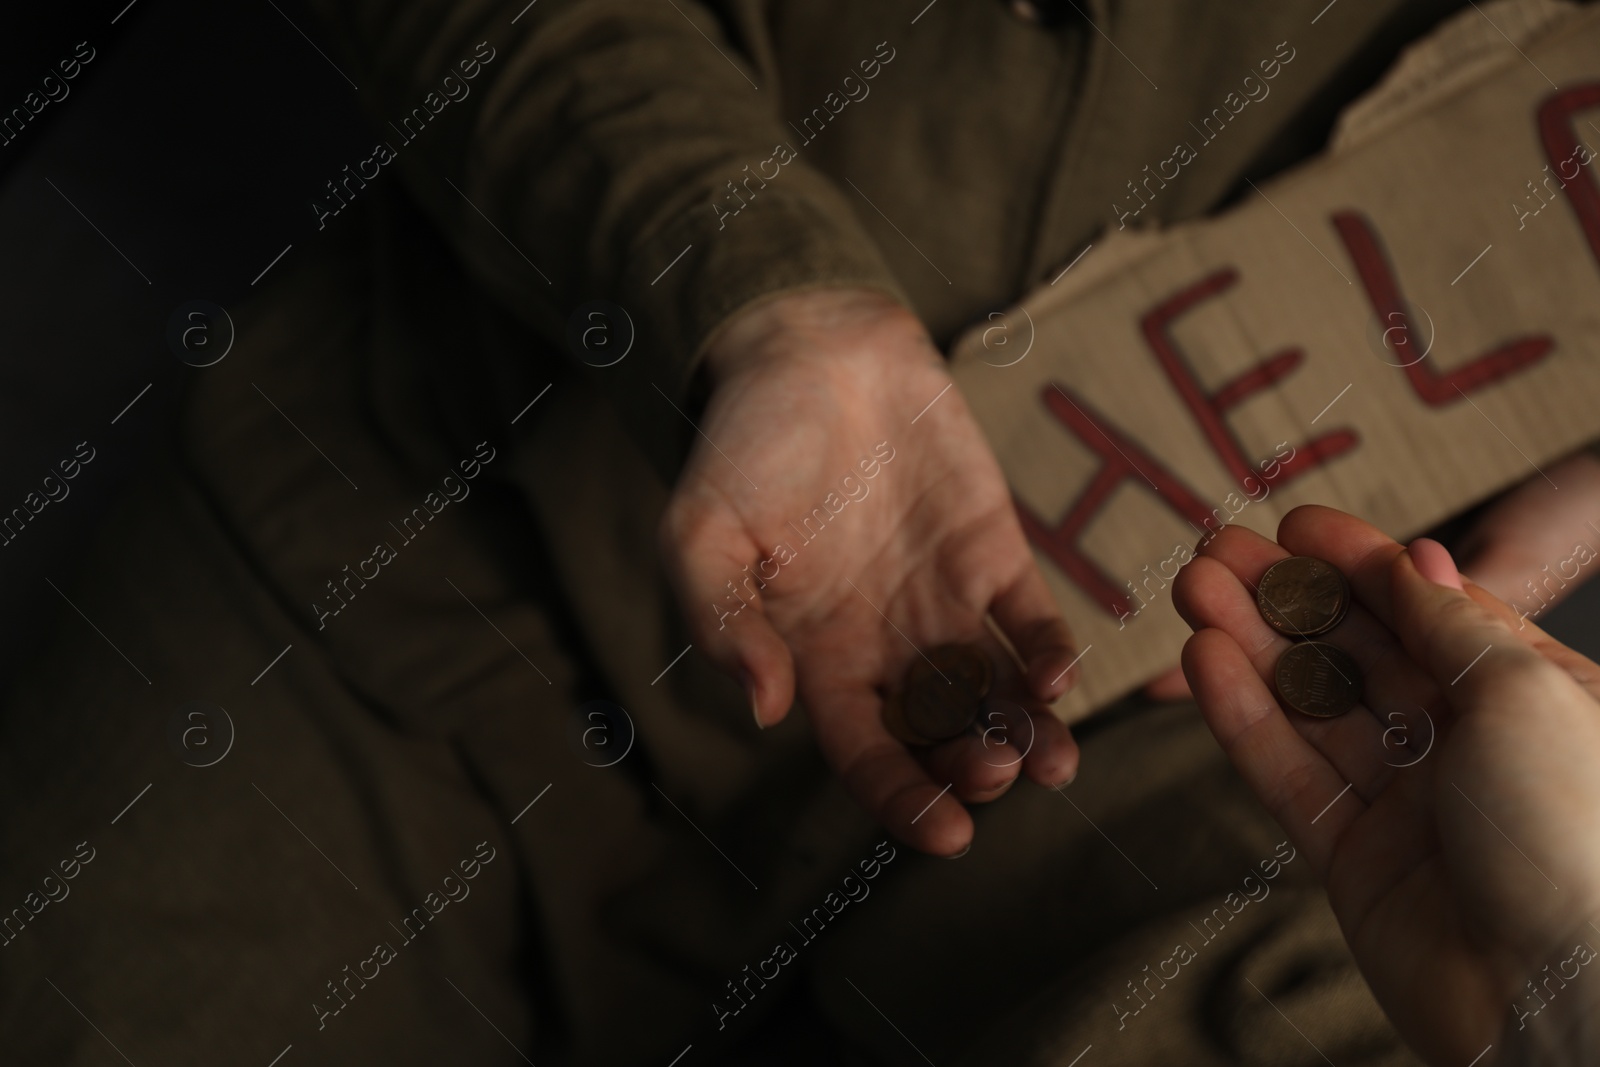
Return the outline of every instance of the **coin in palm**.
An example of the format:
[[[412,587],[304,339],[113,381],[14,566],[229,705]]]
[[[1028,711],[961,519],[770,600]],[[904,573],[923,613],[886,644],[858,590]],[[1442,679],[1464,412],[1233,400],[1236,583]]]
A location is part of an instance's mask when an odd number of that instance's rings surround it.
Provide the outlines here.
[[[1289,636],[1306,637],[1323,634],[1337,626],[1347,613],[1351,600],[1351,587],[1341,572],[1330,563],[1313,557],[1295,556],[1278,561],[1264,573],[1257,587],[1258,609],[1267,623],[1279,632]]]
[[[976,645],[958,644],[938,647],[912,661],[907,671],[900,699],[903,720],[911,733],[936,741],[948,740],[967,730],[975,720],[990,689],[993,678],[993,668],[988,656]]]
[[[1340,648],[1325,642],[1307,641],[1292,645],[1279,657],[1275,670],[1275,688],[1281,701],[1294,710],[1312,717],[1331,718],[1343,715],[1361,700],[1363,688],[1361,674],[1354,660]]]

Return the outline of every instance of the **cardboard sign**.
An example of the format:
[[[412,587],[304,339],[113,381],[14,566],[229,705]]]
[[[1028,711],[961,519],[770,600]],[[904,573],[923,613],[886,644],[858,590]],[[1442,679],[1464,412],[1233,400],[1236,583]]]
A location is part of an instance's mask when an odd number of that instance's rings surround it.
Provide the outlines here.
[[[1525,47],[1526,58],[1510,47],[1475,80],[1341,151],[1328,154],[1266,185],[1226,215],[1147,236],[1118,235],[1098,243],[1068,275],[959,341],[953,355],[955,377],[997,452],[1037,559],[1079,640],[1081,685],[1056,709],[1068,719],[1081,717],[1173,665],[1189,631],[1170,606],[1171,580],[1198,542],[1229,522],[1272,535],[1281,516],[1301,503],[1323,503],[1353,512],[1403,539],[1498,491],[1541,474],[1551,461],[1600,436],[1600,162],[1600,10],[1586,10]]]

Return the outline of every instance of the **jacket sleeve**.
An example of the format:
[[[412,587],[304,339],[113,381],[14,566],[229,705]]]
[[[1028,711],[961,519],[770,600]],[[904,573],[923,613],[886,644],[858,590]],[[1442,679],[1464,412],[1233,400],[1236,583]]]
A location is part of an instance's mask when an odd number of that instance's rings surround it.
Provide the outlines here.
[[[311,0],[359,86],[359,98],[396,155],[391,163],[479,281],[514,314],[565,351],[572,313],[588,300],[607,299],[625,310],[636,332],[633,348],[621,363],[591,372],[650,456],[674,470],[693,437],[691,384],[701,354],[721,323],[743,307],[784,291],[833,285],[867,286],[905,297],[835,183],[794,156],[795,136],[780,116],[779,85],[757,0],[536,0],[524,8],[519,0]]]

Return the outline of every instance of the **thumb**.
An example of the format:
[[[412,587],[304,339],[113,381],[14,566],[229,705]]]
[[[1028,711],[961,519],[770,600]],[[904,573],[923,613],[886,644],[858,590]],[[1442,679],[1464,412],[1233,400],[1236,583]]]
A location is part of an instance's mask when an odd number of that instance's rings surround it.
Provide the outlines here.
[[[745,690],[756,724],[763,729],[784,719],[794,700],[794,664],[789,648],[771,624],[762,591],[768,586],[759,574],[759,550],[735,518],[708,510],[695,511],[669,507],[659,532],[660,551],[695,644],[722,670],[739,681]]]
[[[1500,613],[1491,610],[1464,590],[1462,580],[1447,550],[1437,542],[1421,537],[1395,558],[1390,574],[1396,632],[1411,657],[1433,677],[1451,708],[1459,715],[1486,697],[1515,699],[1517,686],[1544,682],[1544,672],[1559,672],[1530,647]]]

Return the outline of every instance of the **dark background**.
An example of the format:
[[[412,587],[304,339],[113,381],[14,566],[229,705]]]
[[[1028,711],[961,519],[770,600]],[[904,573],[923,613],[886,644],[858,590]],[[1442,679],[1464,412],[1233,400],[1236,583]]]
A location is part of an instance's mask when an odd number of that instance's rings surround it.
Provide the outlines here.
[[[38,622],[56,608],[51,582],[66,589],[91,538],[101,531],[110,505],[172,427],[190,369],[167,346],[167,324],[181,304],[202,299],[226,307],[248,296],[252,282],[286,246],[293,246],[272,269],[281,271],[318,239],[310,200],[343,165],[368,155],[373,138],[357,107],[359,91],[300,31],[321,42],[321,28],[292,0],[247,0],[223,6],[192,0],[100,1],[8,13],[8,30],[0,40],[0,114],[7,114],[85,39],[96,51],[61,101],[46,105],[22,138],[0,148],[0,342],[8,356],[0,367],[0,512],[8,513],[85,440],[97,451],[62,502],[49,504],[0,555],[4,613],[0,621],[0,682],[34,657],[46,636]],[[1554,634],[1593,656],[1600,654],[1600,582],[1592,584],[1541,620]],[[150,618],[159,625],[162,604],[150,604]]]
[[[97,54],[69,84],[70,95],[43,108],[21,138],[0,147],[0,411],[0,514],[7,514],[86,439],[97,454],[71,483],[67,499],[47,505],[0,554],[0,587],[5,593],[0,649],[0,679],[9,680],[47,638],[38,624],[60,605],[49,581],[67,590],[79,561],[132,474],[174,426],[177,407],[192,370],[167,346],[167,323],[179,306],[196,299],[228,307],[249,294],[252,280],[289,244],[295,246],[271,269],[282,270],[318,239],[310,199],[341,166],[369,154],[372,138],[356,107],[357,92],[295,27],[321,41],[320,28],[291,0],[250,0],[222,5],[190,0],[99,1],[10,12],[0,43],[0,114],[7,114],[85,40]],[[112,421],[148,384],[150,388],[113,426]],[[162,605],[150,604],[150,617],[158,624]]]

